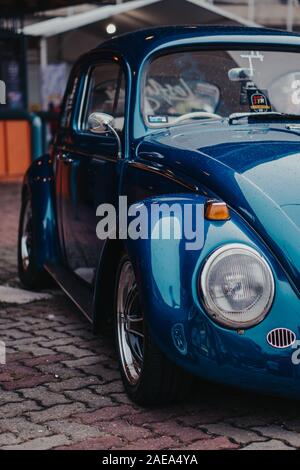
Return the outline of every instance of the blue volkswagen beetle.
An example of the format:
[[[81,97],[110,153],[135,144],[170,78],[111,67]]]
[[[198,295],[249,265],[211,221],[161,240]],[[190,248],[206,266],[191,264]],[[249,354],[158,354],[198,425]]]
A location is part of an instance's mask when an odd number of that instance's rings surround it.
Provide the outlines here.
[[[92,323],[95,333],[103,331],[107,324],[114,328],[121,373],[126,391],[135,402],[144,404],[165,403],[180,399],[187,391],[194,375],[214,381],[272,394],[300,397],[300,357],[298,353],[300,328],[300,35],[272,30],[231,27],[203,27],[189,26],[144,30],[112,39],[80,58],[72,70],[64,99],[59,129],[49,153],[33,162],[24,179],[19,234],[19,275],[23,285],[30,289],[43,288],[53,278]],[[142,223],[145,218],[130,219],[135,210],[148,213],[154,206],[162,212],[146,237]],[[195,243],[178,236],[162,237],[160,229],[168,223],[179,233],[188,220]],[[121,210],[120,200],[129,207],[124,231],[124,214]],[[177,214],[191,208],[184,220]]]

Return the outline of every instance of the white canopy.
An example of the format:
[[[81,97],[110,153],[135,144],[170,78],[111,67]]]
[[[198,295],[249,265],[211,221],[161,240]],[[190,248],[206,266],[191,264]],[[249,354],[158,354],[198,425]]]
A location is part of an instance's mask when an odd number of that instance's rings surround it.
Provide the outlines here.
[[[132,0],[121,4],[111,5],[94,8],[86,12],[81,13],[64,17],[57,17],[32,24],[24,27],[23,31],[26,35],[44,37],[50,37],[83,27],[121,14],[137,11],[142,11],[143,8],[159,3],[160,5],[154,6],[158,12],[165,2],[165,0]],[[204,0],[181,0],[181,8],[177,8],[179,19],[187,8],[188,4],[200,7],[213,17],[218,18],[218,24],[222,19],[235,23],[248,26],[258,26],[257,24],[237,16],[211,4]],[[174,10],[170,4],[169,13],[163,23],[168,24],[172,24],[168,19],[174,14]],[[199,23],[201,23],[205,15],[202,13]],[[210,21],[203,21],[204,25]]]

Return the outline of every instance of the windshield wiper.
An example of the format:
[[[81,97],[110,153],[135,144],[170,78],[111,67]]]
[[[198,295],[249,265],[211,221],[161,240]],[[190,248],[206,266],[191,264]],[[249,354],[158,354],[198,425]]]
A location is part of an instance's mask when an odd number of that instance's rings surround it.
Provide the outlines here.
[[[286,121],[284,120],[291,121],[300,121],[300,115],[283,113],[277,112],[264,112],[256,113],[246,112],[244,113],[233,113],[229,116],[228,121],[229,124],[233,124],[237,121],[243,119],[248,119],[248,122],[255,121]]]

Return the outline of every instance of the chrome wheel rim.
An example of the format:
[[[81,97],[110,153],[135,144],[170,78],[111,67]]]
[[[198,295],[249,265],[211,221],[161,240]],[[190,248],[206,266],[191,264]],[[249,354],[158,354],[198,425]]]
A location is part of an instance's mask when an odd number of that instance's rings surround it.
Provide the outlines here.
[[[117,336],[122,368],[128,381],[131,385],[135,385],[138,381],[140,377],[143,365],[144,355],[144,320],[142,310],[140,306],[138,291],[133,268],[129,260],[124,262],[120,272],[117,296]]]
[[[23,220],[21,240],[21,255],[22,263],[24,271],[28,270],[30,262],[30,258],[32,251],[32,216],[31,203],[27,202],[25,207]]]

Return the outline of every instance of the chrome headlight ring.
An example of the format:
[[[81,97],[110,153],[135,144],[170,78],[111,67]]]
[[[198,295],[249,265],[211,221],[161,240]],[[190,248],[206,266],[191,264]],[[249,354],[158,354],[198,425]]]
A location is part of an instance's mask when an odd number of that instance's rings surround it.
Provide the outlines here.
[[[218,323],[229,328],[244,329],[255,325],[262,321],[269,312],[273,302],[275,293],[275,285],[273,273],[268,263],[257,250],[244,244],[237,243],[224,245],[217,249],[209,255],[202,267],[199,279],[199,287],[201,299],[207,313]]]

